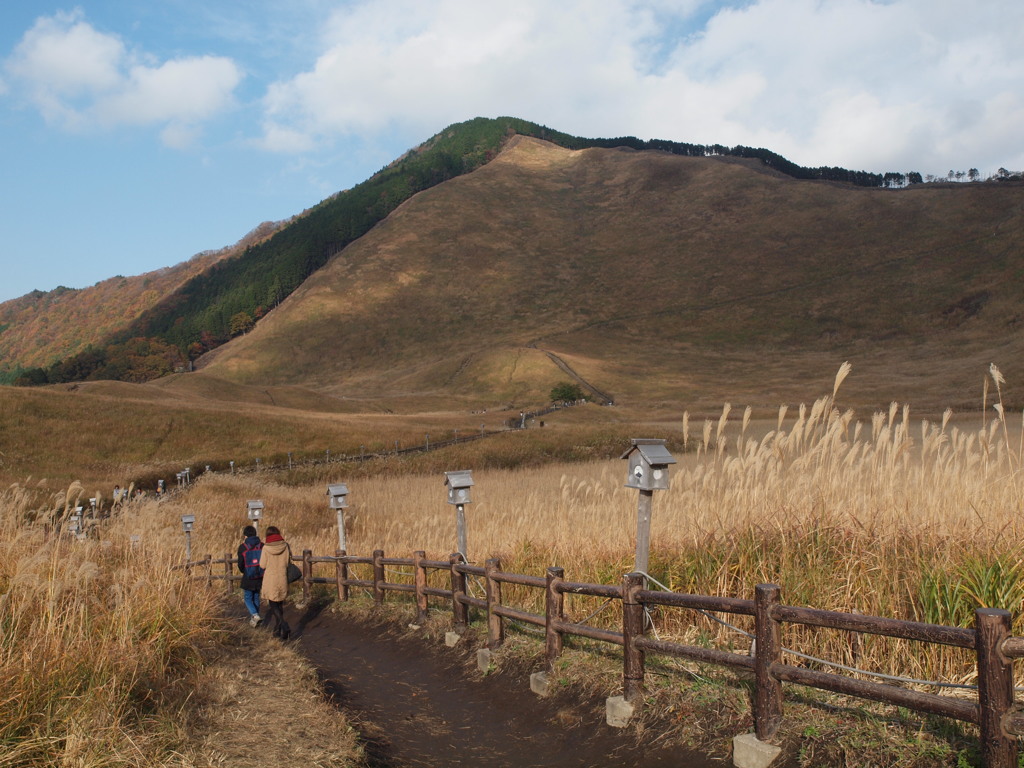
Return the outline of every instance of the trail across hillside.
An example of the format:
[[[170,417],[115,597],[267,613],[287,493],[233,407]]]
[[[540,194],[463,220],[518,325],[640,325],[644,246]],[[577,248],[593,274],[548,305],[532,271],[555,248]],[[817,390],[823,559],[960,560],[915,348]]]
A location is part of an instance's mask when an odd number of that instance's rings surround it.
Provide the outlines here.
[[[364,738],[371,768],[424,768],[445,765],[484,768],[588,768],[592,766],[619,766],[636,768],[706,768],[723,764],[658,743],[654,736],[639,745],[631,729],[617,730],[605,724],[603,701],[570,706],[539,698],[528,690],[528,682],[510,674],[483,675],[477,672],[469,649],[449,649],[368,617],[356,619],[315,609],[289,615],[298,649],[319,669],[327,689]]]
[[[539,348],[536,342],[532,342],[526,346],[537,349],[547,355],[556,366],[592,393],[594,398],[604,405],[612,404],[614,400],[612,396],[602,391],[586,380],[579,374],[563,359],[551,351]]]

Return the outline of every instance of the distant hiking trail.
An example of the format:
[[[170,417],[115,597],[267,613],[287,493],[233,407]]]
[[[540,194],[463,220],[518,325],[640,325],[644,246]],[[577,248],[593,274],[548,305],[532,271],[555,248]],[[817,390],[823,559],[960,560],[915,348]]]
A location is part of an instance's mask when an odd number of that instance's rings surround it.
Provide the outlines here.
[[[425,640],[371,615],[341,616],[314,605],[303,612],[289,606],[288,617],[297,649],[318,669],[326,690],[361,735],[370,768],[433,768],[437,766],[472,766],[478,768],[709,768],[723,764],[703,756],[687,754],[675,746],[662,744],[653,736],[638,744],[634,729],[616,729],[605,724],[604,700],[573,703],[540,698],[529,690],[528,681],[513,673],[479,674],[471,648],[431,646]]]
[[[602,391],[585,379],[579,374],[561,357],[550,351],[539,347],[536,341],[525,345],[529,348],[537,349],[545,354],[555,365],[585,388],[591,391],[595,399],[599,400],[604,405],[612,404],[615,401],[611,395]]]

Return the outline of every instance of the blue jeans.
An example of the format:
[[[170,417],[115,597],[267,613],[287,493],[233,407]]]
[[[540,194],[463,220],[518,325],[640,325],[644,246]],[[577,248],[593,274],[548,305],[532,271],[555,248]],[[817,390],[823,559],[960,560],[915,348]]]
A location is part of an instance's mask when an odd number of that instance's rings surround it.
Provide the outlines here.
[[[259,609],[261,600],[260,591],[245,589],[243,592],[243,597],[246,608],[249,610],[250,615],[255,615],[259,614]]]

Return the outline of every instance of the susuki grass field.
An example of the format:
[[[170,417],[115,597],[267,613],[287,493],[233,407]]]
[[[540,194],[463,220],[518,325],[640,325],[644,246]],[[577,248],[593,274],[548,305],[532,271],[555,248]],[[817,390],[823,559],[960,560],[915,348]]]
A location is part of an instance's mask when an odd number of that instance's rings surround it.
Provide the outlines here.
[[[325,494],[327,483],[345,481],[350,489],[347,529],[349,553],[366,555],[378,547],[397,557],[421,549],[441,560],[456,548],[454,508],[446,503],[443,470],[474,469],[474,502],[467,507],[468,557],[476,563],[497,555],[507,570],[541,575],[547,565],[560,565],[572,580],[616,584],[633,566],[637,492],[624,487],[626,463],[616,458],[636,424],[573,425],[571,415],[562,423],[463,444],[433,453],[354,464],[321,465],[284,472],[203,475],[187,492],[137,506],[98,525],[87,543],[75,542],[57,532],[81,489],[76,487],[38,507],[38,491],[12,486],[0,502],[0,674],[5,682],[0,702],[0,742],[11,755],[61,753],[91,765],[89,733],[103,733],[112,753],[167,754],[180,736],[167,711],[188,706],[179,695],[218,639],[222,604],[203,589],[187,589],[169,567],[185,557],[179,515],[194,513],[193,558],[234,552],[245,520],[246,499],[264,499],[264,524],[278,524],[296,552],[333,553],[338,545],[335,518]],[[769,421],[728,405],[714,419],[698,419],[681,412],[655,436],[666,437],[677,459],[669,491],[655,493],[650,574],[659,583],[681,592],[751,597],[758,582],[779,583],[785,603],[970,627],[976,606],[1006,607],[1021,633],[1022,561],[1022,423],[1001,406],[1002,375],[993,367],[983,413],[915,421],[911,407],[895,403],[886,412],[858,415],[841,406],[842,368],[832,391],[806,406],[780,409]],[[856,654],[847,634],[790,629],[783,640],[790,649],[888,674],[965,684],[974,683],[972,660],[966,653],[864,636]],[[695,614],[663,611],[653,619],[660,636],[745,649],[750,641],[737,631]],[[540,610],[540,593],[509,588],[507,598],[531,610]],[[601,603],[574,597],[568,608],[576,621],[589,617]],[[613,606],[590,620],[617,623]]]
[[[669,490],[655,493],[650,574],[673,591],[751,597],[758,582],[778,583],[788,604],[970,627],[976,606],[999,607],[1013,611],[1018,632],[1024,588],[1020,423],[1009,425],[993,387],[994,408],[969,425],[947,413],[937,421],[914,421],[908,406],[897,405],[861,420],[836,404],[845,368],[837,378],[836,391],[805,407],[781,409],[773,423],[752,422],[750,411],[725,407],[718,418],[694,424],[682,413],[672,445],[681,447]],[[376,547],[395,557],[420,549],[441,560],[456,549],[454,508],[446,503],[441,467],[462,469],[472,465],[471,454],[432,458],[429,472],[400,467],[345,478],[341,466],[284,482],[270,474],[206,477],[181,504],[197,516],[195,551],[220,555],[237,537],[248,497],[265,499],[265,521],[282,527],[295,549],[330,555],[337,547],[335,516],[326,503],[325,484],[347,479],[351,494],[346,526],[349,553],[367,555]],[[510,469],[476,469],[473,503],[467,506],[468,556],[475,562],[499,555],[506,570],[539,574],[549,565],[561,565],[572,580],[617,583],[634,562],[636,491],[625,487],[625,462],[613,459]],[[969,655],[901,641],[865,638],[857,663],[879,671],[956,682],[971,682],[973,671]],[[796,649],[844,662],[851,660],[849,637],[824,631],[794,632],[786,641]],[[662,631],[743,644],[749,640],[701,617],[682,613],[663,619]],[[538,609],[540,595],[526,592],[520,596]]]

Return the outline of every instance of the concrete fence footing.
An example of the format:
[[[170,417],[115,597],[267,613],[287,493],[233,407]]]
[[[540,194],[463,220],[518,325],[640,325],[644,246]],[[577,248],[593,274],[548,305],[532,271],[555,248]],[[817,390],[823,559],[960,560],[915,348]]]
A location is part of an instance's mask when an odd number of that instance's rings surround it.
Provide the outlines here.
[[[530,674],[530,688],[533,693],[541,697],[546,697],[549,692],[549,685],[548,676],[546,672],[541,671]]]
[[[626,727],[629,723],[635,711],[634,706],[628,702],[621,696],[609,697],[606,701],[606,721],[609,726],[620,728]]]
[[[758,740],[754,732],[735,736],[733,742],[733,765],[737,768],[768,768],[781,752],[781,747]]]

